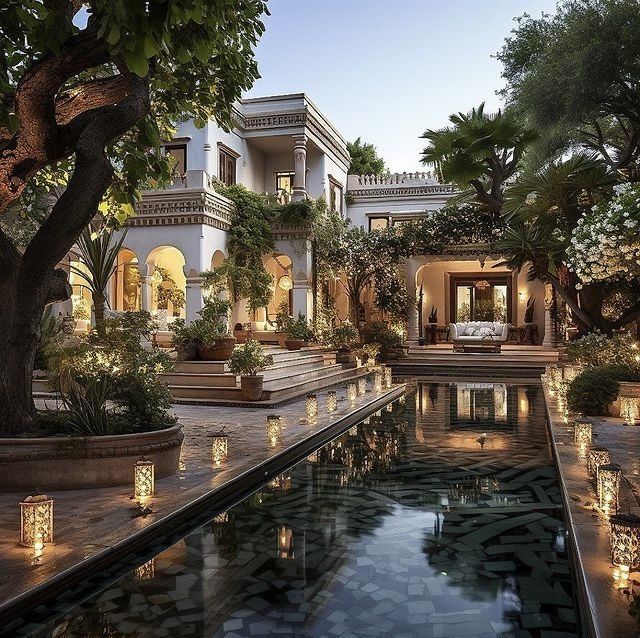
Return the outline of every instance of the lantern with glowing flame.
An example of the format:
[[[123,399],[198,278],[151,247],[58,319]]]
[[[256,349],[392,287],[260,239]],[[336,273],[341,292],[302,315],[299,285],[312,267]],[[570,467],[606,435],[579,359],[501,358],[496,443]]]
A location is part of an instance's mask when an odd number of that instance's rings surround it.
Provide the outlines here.
[[[219,466],[228,459],[228,436],[224,431],[224,427],[220,432],[213,434],[212,439],[212,460],[215,466]]]
[[[27,496],[20,504],[21,525],[20,532],[20,542],[23,546],[35,548],[36,552],[42,553],[45,543],[52,543],[54,535],[54,527],[53,508],[54,500],[44,495]]]
[[[355,382],[350,382],[347,386],[347,397],[349,401],[353,404],[356,400],[357,396],[357,386]]]
[[[335,390],[330,390],[327,394],[327,399],[326,404],[328,413],[334,413],[337,409],[337,394]]]
[[[310,394],[306,396],[306,412],[307,416],[311,419],[315,418],[318,414],[318,400],[316,394]]]
[[[134,495],[143,503],[153,496],[155,487],[154,464],[152,460],[140,460],[136,462],[134,470]]]
[[[619,465],[615,464],[603,464],[598,467],[597,480],[597,488],[600,508],[605,515],[615,513],[618,507],[618,494],[621,475],[621,469]]]
[[[640,564],[640,517],[630,514],[617,514],[610,517],[610,537],[611,559],[614,566],[614,579],[618,587],[627,587],[630,570]]]
[[[271,414],[267,416],[267,436],[268,442],[271,447],[276,447],[280,436],[282,420],[280,416]]]
[[[589,476],[597,480],[598,466],[603,465],[610,464],[611,458],[609,450],[603,447],[592,447],[589,452],[587,462],[587,468]]]
[[[367,381],[366,377],[360,377],[357,382],[358,386],[358,395],[362,396],[366,394],[367,388]]]
[[[379,393],[382,392],[383,386],[383,376],[381,372],[375,372],[374,375],[374,388],[375,392]]]
[[[289,528],[285,526],[280,526],[278,530],[278,558],[289,559],[294,559],[295,557],[293,542],[293,531]]]

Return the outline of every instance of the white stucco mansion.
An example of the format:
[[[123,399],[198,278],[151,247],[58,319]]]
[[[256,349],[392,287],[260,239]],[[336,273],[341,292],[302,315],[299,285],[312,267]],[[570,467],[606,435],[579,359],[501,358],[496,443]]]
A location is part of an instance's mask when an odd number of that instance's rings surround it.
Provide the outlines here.
[[[168,314],[192,320],[204,304],[199,272],[221,263],[226,254],[227,233],[231,222],[232,203],[215,190],[213,177],[226,184],[240,183],[254,191],[299,199],[324,195],[328,204],[355,224],[370,230],[429,215],[430,211],[439,210],[454,193],[453,186],[439,183],[428,173],[405,173],[379,177],[348,175],[350,161],[344,137],[304,93],[241,100],[235,107],[235,128],[228,134],[211,121],[201,130],[189,123],[182,124],[176,137],[165,145],[167,152],[175,156],[178,177],[169,188],[145,192],[136,215],[131,221],[109,294],[110,307],[115,310],[145,309],[157,313],[157,286],[161,284],[160,272],[168,273],[176,286],[185,292],[186,302],[182,308],[168,307]],[[423,322],[433,307],[438,308],[438,324],[472,319],[482,304],[492,303],[503,320],[515,325],[522,324],[527,299],[533,294],[536,299],[535,321],[539,326],[538,340],[542,340],[545,321],[545,287],[505,268],[493,269],[498,256],[470,251],[462,255],[417,255],[406,261],[407,286],[411,295],[422,291]],[[291,314],[313,315],[311,246],[305,228],[273,227],[276,253],[264,256],[265,264],[274,279],[274,298],[269,307],[250,316],[241,301],[234,310],[233,322],[250,323],[257,332],[272,330],[270,323],[280,302],[289,299]],[[347,298],[338,284],[333,288],[339,317],[348,317]],[[76,279],[74,287],[74,305],[86,303],[88,293]],[[418,337],[418,313],[412,311],[409,323],[409,339]],[[374,317],[375,308],[366,309]]]

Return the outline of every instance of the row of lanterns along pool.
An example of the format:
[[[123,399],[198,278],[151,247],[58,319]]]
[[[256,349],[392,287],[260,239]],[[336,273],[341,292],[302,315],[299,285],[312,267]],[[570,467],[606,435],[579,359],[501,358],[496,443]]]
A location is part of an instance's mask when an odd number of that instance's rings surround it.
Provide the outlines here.
[[[33,550],[34,565],[39,561],[47,544],[52,544],[54,540],[54,499],[43,494],[25,497],[20,503],[20,544]],[[150,501],[155,495],[155,466],[152,460],[140,459],[133,465],[134,497],[141,508],[147,507]],[[211,455],[213,466],[219,467],[229,459],[229,437],[224,428],[212,434]],[[280,444],[285,420],[281,415],[271,414],[266,417],[266,429],[267,445],[271,448],[275,448]],[[346,400],[350,407],[354,406],[358,396],[364,396],[370,389],[369,376],[361,376],[355,381],[348,383],[346,387]],[[392,387],[392,369],[383,365],[372,373],[372,389],[376,394]],[[317,422],[320,406],[317,394],[307,394],[305,401],[306,419],[300,419],[310,424]],[[337,412],[339,400],[337,390],[328,390],[325,396],[325,408],[327,413],[331,415]]]
[[[557,410],[565,424],[573,427],[573,442],[577,449],[579,459],[586,463],[588,477],[592,481],[596,494],[594,507],[609,523],[610,555],[613,566],[613,576],[615,585],[620,588],[626,588],[629,583],[630,570],[640,567],[640,517],[634,514],[620,512],[620,485],[623,477],[620,465],[613,463],[610,452],[607,448],[592,445],[593,440],[592,423],[581,415],[571,412],[568,408],[566,396],[569,383],[580,371],[576,366],[547,366],[542,380],[551,398],[555,399]],[[626,424],[633,425],[627,419],[621,412]]]

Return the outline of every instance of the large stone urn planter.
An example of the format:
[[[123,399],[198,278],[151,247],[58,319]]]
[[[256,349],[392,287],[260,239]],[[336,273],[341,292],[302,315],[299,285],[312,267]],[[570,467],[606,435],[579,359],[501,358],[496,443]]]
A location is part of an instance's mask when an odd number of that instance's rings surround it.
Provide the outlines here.
[[[199,345],[197,349],[201,359],[205,361],[225,361],[229,359],[234,349],[236,342],[236,337],[221,337],[216,340],[214,344],[209,346]]]
[[[60,437],[23,439],[7,438],[0,439],[0,491],[19,490],[33,491],[37,489],[44,491],[60,489],[85,489],[130,484],[133,490],[134,466],[137,460],[146,458],[155,462],[155,477],[162,478],[171,475],[178,471],[181,446],[184,437],[181,424],[166,429],[133,434],[70,438]]]
[[[296,351],[309,344],[304,341],[299,339],[285,339],[285,345],[288,351]]]
[[[264,377],[261,375],[242,375],[240,379],[241,383],[241,388],[242,398],[247,401],[257,401],[262,397]]]

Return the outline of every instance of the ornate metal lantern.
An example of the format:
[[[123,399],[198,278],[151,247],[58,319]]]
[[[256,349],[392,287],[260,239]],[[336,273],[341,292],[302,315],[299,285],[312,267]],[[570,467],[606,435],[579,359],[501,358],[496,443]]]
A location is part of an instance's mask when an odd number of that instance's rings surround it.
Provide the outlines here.
[[[220,432],[213,434],[212,439],[212,458],[214,465],[219,466],[228,459],[228,436],[224,431],[224,427]]]
[[[574,430],[574,442],[576,446],[583,446],[585,447],[590,445],[592,440],[592,425],[590,422],[582,420],[575,423]]]
[[[349,401],[353,404],[356,400],[358,392],[357,390],[357,386],[355,382],[350,382],[347,386],[347,397]]]
[[[306,396],[306,413],[309,418],[314,419],[318,414],[318,400],[316,394],[310,394]]]
[[[623,418],[626,425],[635,425],[640,418],[640,397],[620,396],[620,416]]]
[[[154,495],[155,484],[154,469],[154,462],[150,460],[140,460],[136,462],[134,470],[134,495],[143,503]]]
[[[280,416],[271,414],[267,416],[267,439],[270,446],[274,448],[277,446],[279,439],[281,431],[282,420]]]
[[[327,394],[327,400],[326,404],[328,413],[334,413],[337,409],[337,394],[335,390],[330,390]]]
[[[632,514],[617,514],[610,517],[610,537],[611,559],[614,566],[614,579],[619,587],[625,587],[628,583],[630,570],[640,564],[640,517]]]
[[[381,372],[375,372],[374,375],[374,388],[375,392],[379,393],[382,392],[383,388],[383,376]]]
[[[621,469],[619,465],[613,464],[605,464],[598,467],[597,481],[599,504],[601,510],[608,516],[611,512],[615,513],[618,507],[618,494],[621,475]]]
[[[155,559],[153,558],[145,563],[139,566],[135,570],[135,577],[139,580],[152,580],[155,575]]]
[[[360,377],[357,382],[358,394],[359,395],[361,396],[366,394],[367,388],[367,381],[366,377]]]
[[[384,384],[387,389],[390,389],[392,386],[392,368],[385,365],[384,370]]]
[[[597,479],[598,467],[601,465],[605,465],[611,463],[611,456],[609,450],[603,447],[592,447],[588,453],[587,466],[588,473],[590,477]]]
[[[27,496],[20,504],[21,525],[20,530],[20,543],[24,546],[33,548],[37,551],[41,552],[45,543],[52,543],[54,536],[54,518],[53,511],[54,499],[45,495]]]

